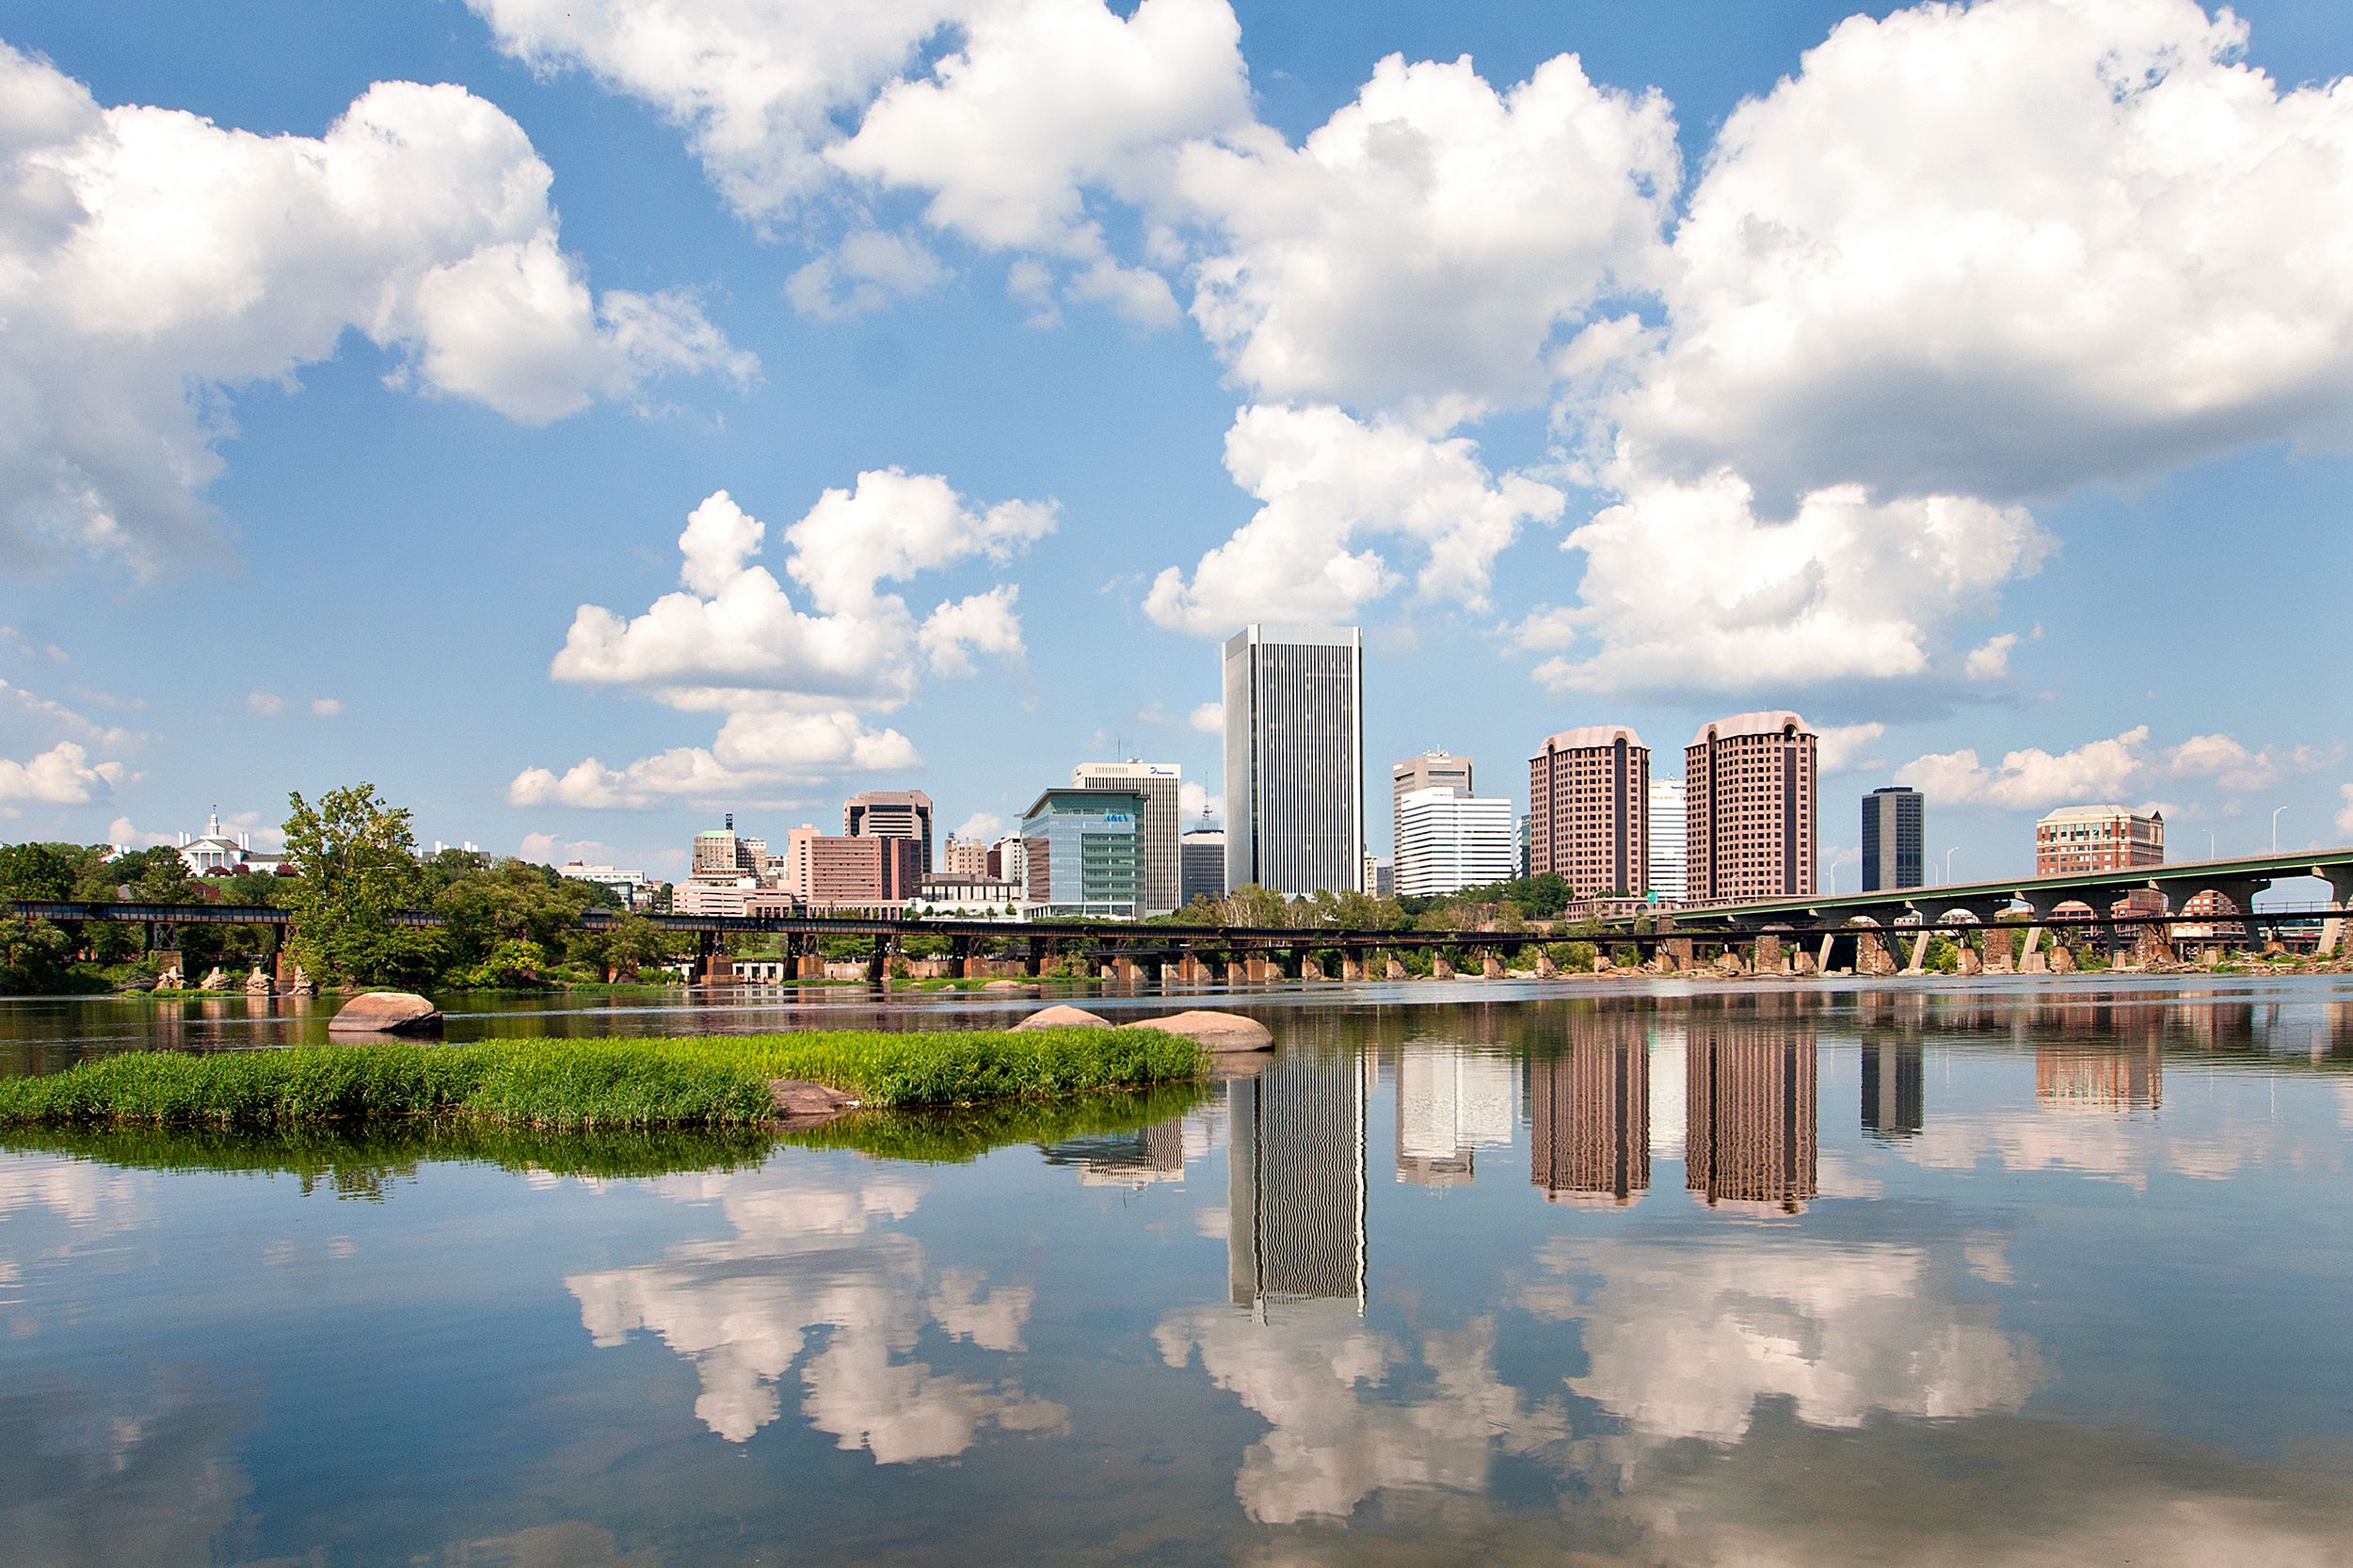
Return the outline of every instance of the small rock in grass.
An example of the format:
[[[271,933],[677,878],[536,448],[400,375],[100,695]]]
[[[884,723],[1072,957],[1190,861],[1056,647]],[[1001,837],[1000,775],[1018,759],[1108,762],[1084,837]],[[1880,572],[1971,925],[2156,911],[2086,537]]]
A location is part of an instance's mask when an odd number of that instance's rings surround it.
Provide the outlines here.
[[[364,993],[344,1005],[328,1024],[330,1033],[439,1034],[442,1028],[444,1016],[426,998],[411,993],[388,991]]]
[[[1132,1021],[1127,1027],[1153,1029],[1192,1038],[1214,1052],[1241,1052],[1272,1050],[1273,1043],[1271,1032],[1263,1023],[1237,1014],[1208,1010],[1191,1010],[1171,1016]]]
[[[829,1119],[859,1105],[859,1100],[826,1085],[808,1080],[780,1079],[770,1081],[773,1106],[778,1119],[788,1125],[805,1126]]]
[[[1016,1031],[1078,1027],[1110,1027],[1108,1020],[1089,1011],[1065,1004],[1055,1004],[1031,1015],[1012,1027]]]

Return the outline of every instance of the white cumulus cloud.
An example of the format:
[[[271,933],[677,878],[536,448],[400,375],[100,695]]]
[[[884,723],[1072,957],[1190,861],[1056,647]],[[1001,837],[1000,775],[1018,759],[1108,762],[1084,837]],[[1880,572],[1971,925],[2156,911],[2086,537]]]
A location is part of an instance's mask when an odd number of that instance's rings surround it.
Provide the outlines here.
[[[1376,409],[1416,403],[1456,408],[1541,397],[1556,336],[1620,285],[1648,280],[1680,175],[1671,111],[1658,94],[1630,95],[1593,84],[1574,55],[1547,60],[1525,82],[1499,93],[1464,59],[1410,64],[1396,55],[1380,61],[1357,97],[1294,149],[1268,126],[1185,149],[1177,183],[1185,213],[1209,232],[1194,274],[1193,316],[1242,381],[1267,400],[1329,400]]]
[[[0,758],[0,803],[33,803],[54,805],[80,805],[109,793],[126,774],[122,763],[110,760],[92,763],[85,747],[72,741],[62,741],[24,761]]]
[[[1423,552],[1414,581],[1422,598],[1486,608],[1496,556],[1516,537],[1523,520],[1555,519],[1564,504],[1559,490],[1517,473],[1492,476],[1468,439],[1434,440],[1394,421],[1360,422],[1337,408],[1256,406],[1241,410],[1227,436],[1225,463],[1236,482],[1263,504],[1248,523],[1200,559],[1190,581],[1173,566],[1160,571],[1144,600],[1147,614],[1162,626],[1220,636],[1251,620],[1345,621],[1402,581],[1379,552],[1355,546],[1362,536],[1399,537]]]
[[[1726,120],[1677,231],[1663,296],[1671,327],[1663,348],[1615,413],[1675,470],[1701,473],[1727,461],[1774,498],[1849,482],[1894,496],[1949,492],[2009,499],[2163,471],[2254,441],[2304,437],[2341,446],[2353,404],[2353,297],[2336,282],[2353,234],[2353,95],[2328,82],[2285,90],[2245,59],[2246,24],[2188,0],[1994,0],[1971,6],[1933,5],[1843,22],[1772,90]]]
[[[1224,708],[1222,700],[1211,700],[1197,705],[1191,712],[1188,718],[1189,727],[1195,731],[1211,734],[1222,734],[1224,723]]]
[[[1667,694],[1697,688],[1725,692],[1801,688],[1850,680],[1929,676],[1936,666],[1955,621],[1991,608],[2002,583],[2038,568],[2051,541],[2026,511],[1952,495],[1875,504],[1855,485],[1811,493],[1786,521],[1761,515],[1750,484],[1727,469],[1688,482],[1662,478],[1623,459],[1610,472],[1623,499],[1568,535],[1563,546],[1585,558],[1577,605],[1545,611],[1520,627],[1523,644],[1553,639],[1569,646],[1536,670],[1538,680],[1557,691]]]
[[[1897,770],[1897,781],[1945,804],[1984,806],[2022,810],[2044,808],[2063,804],[2099,803],[2121,799],[2147,765],[2149,730],[2146,725],[2057,754],[2037,747],[2009,751],[1995,768],[1984,765],[1974,749],[1924,756]]]
[[[521,423],[544,423],[670,372],[713,370],[743,379],[753,371],[685,294],[592,293],[558,243],[549,169],[513,119],[457,86],[373,85],[319,137],[250,135],[168,107],[100,105],[88,89],[39,58],[0,48],[0,535],[28,549],[71,546],[143,566],[206,535],[200,491],[223,468],[216,445],[234,431],[225,395],[255,382],[290,383],[302,366],[330,358],[348,330],[395,355],[394,382],[482,402]]]
[[[591,757],[567,770],[527,768],[509,784],[512,804],[636,808],[668,797],[755,796],[783,781],[920,766],[920,753],[904,733],[870,724],[868,714],[894,710],[915,696],[923,673],[971,675],[974,654],[1017,659],[1024,650],[1012,584],[936,604],[920,620],[904,597],[883,586],[979,559],[1000,564],[1055,527],[1052,503],[1006,502],[985,508],[967,501],[940,478],[889,470],[862,472],[852,489],[827,489],[805,516],[782,531],[784,583],[759,560],[767,529],[722,489],[696,507],[680,537],[681,591],[662,596],[642,615],[626,617],[598,605],[582,605],[550,671],[557,680],[630,688],[676,709],[728,714],[710,747],[681,746],[615,768]]]

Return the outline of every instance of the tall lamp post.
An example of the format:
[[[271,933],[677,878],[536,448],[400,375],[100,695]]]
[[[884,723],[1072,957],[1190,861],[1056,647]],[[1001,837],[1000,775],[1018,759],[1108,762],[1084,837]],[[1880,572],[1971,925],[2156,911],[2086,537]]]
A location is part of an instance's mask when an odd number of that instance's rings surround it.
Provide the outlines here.
[[[2272,815],[2272,851],[2277,854],[2279,847],[2279,817],[2288,808],[2284,805],[2276,808]]]
[[[1954,846],[1947,849],[1945,860],[1945,885],[1949,886],[1952,881],[1952,857],[1959,846]]]

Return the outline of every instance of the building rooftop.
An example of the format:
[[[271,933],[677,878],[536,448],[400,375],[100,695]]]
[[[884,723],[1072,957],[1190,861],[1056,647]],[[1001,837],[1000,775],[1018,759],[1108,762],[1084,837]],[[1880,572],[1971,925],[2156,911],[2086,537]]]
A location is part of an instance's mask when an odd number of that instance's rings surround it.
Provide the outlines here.
[[[1743,736],[1774,734],[1792,725],[1801,732],[1811,734],[1812,730],[1800,714],[1788,710],[1764,710],[1735,714],[1700,727],[1690,744],[1695,745],[1705,744],[1712,729],[1720,739]]]
[[[2040,818],[2040,823],[2047,823],[2108,819],[2118,817],[2134,817],[2142,816],[2161,820],[2161,811],[2153,810],[2145,812],[2119,804],[2089,804],[2058,808]]]
[[[1642,745],[1638,733],[1626,726],[1599,725],[1573,728],[1547,737],[1543,747],[1547,750],[1567,750],[1607,747],[1623,739],[1630,748]]]

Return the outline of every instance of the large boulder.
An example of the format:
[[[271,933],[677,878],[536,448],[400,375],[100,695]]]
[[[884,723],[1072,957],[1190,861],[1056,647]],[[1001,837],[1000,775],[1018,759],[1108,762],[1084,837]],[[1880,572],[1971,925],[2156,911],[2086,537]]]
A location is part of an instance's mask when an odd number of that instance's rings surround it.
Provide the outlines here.
[[[388,991],[360,994],[344,1006],[328,1024],[330,1032],[340,1034],[392,1033],[397,1034],[438,1034],[443,1026],[443,1015],[427,999],[412,993]]]
[[[1016,1031],[1082,1027],[1101,1028],[1110,1026],[1107,1019],[1089,1011],[1065,1004],[1054,1004],[1031,1015],[1013,1026]]]
[[[780,1079],[771,1080],[772,1104],[778,1121],[790,1128],[820,1124],[858,1106],[860,1102],[855,1097],[826,1085],[808,1080]]]
[[[1272,1033],[1264,1024],[1237,1014],[1207,1010],[1191,1010],[1175,1015],[1128,1022],[1124,1026],[1158,1030],[1192,1038],[1209,1049],[1218,1052],[1250,1052],[1271,1050],[1273,1046]]]

